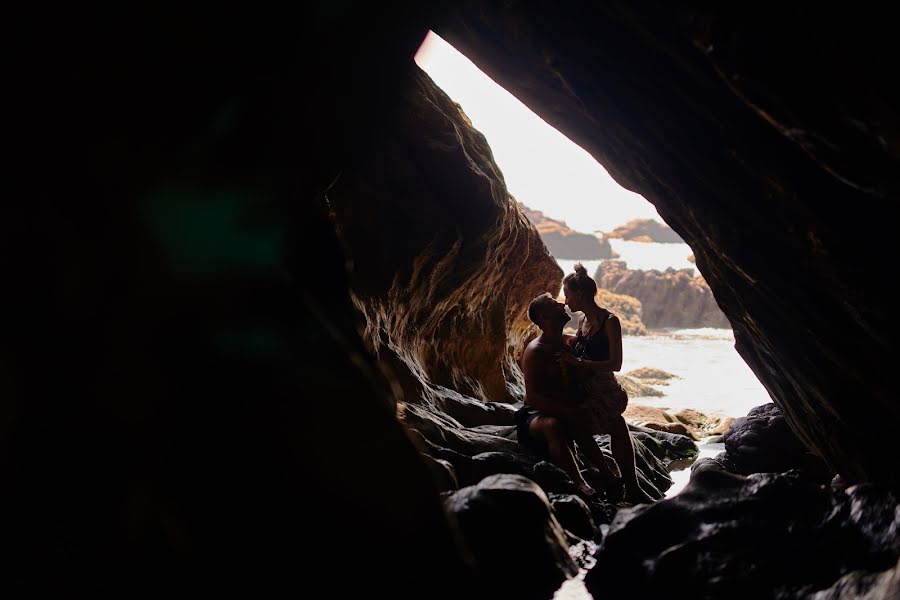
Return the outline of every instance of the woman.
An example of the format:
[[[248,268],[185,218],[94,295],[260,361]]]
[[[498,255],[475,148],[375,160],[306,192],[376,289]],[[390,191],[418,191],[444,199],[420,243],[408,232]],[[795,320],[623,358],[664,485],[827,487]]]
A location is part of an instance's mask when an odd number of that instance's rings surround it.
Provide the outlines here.
[[[612,454],[620,469],[625,486],[626,498],[633,502],[653,502],[652,498],[639,486],[635,469],[635,460],[632,440],[622,414],[628,403],[627,394],[617,381],[613,372],[621,370],[622,358],[622,341],[620,320],[609,311],[596,303],[597,285],[580,262],[574,266],[574,272],[565,277],[563,287],[565,301],[571,311],[584,313],[578,325],[578,333],[567,340],[574,352],[560,352],[559,359],[561,364],[570,365],[574,370],[582,396],[581,400],[587,403],[594,417],[596,429],[610,435]]]

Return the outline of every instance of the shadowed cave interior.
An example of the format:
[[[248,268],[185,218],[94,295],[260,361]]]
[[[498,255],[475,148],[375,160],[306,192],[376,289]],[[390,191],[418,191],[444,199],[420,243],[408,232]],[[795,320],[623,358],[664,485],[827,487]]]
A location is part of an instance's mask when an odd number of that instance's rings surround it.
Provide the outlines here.
[[[7,308],[2,364],[3,520],[14,590],[18,597],[306,593],[324,588],[335,596],[548,598],[581,568],[585,589],[598,598],[684,593],[705,597],[890,597],[900,586],[898,484],[893,427],[900,415],[892,374],[896,331],[882,265],[894,254],[900,148],[898,73],[889,19],[863,10],[649,2],[463,2],[427,6],[314,5],[295,15],[220,8],[213,14],[155,9],[134,16],[74,14],[23,18],[15,87],[24,97],[16,146],[29,193],[4,207]],[[513,435],[513,404],[522,398],[521,351],[535,333],[525,309],[536,294],[558,291],[562,272],[506,187],[486,140],[411,58],[431,28],[541,117],[593,155],[621,185],[644,196],[694,252],[697,265],[734,331],[737,348],[775,403],[758,409],[726,434],[726,455],[696,463],[687,489],[674,498],[633,508],[579,498],[563,472],[522,452]],[[670,485],[666,465],[696,452],[686,437],[633,427],[642,478],[662,492]]]

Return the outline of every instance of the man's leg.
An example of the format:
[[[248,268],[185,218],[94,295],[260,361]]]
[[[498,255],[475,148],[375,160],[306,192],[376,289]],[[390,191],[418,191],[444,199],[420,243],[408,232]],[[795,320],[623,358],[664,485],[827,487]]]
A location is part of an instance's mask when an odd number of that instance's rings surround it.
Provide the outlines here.
[[[542,440],[546,443],[552,462],[566,472],[579,488],[589,494],[596,493],[583,478],[578,467],[567,437],[565,428],[558,419],[548,416],[540,416],[533,419],[529,426],[529,434],[537,440]]]

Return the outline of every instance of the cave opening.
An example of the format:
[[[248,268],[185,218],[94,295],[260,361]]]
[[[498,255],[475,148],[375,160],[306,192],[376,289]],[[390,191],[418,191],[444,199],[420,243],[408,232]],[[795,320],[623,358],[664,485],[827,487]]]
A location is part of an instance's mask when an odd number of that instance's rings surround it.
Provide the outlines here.
[[[582,263],[599,285],[598,303],[611,309],[623,321],[623,363],[619,378],[630,394],[627,416],[632,424],[688,435],[698,442],[701,457],[712,456],[723,450],[722,436],[733,419],[770,400],[765,389],[735,349],[733,331],[695,264],[691,247],[671,229],[650,201],[620,185],[594,157],[541,118],[482,71],[474,63],[433,31],[429,31],[415,56],[415,61],[451,99],[474,127],[485,136],[508,189],[533,224],[564,274],[572,273],[575,263]],[[675,483],[666,496],[676,495],[688,481],[689,472],[681,462],[672,472]],[[574,335],[581,313],[574,311],[565,331]]]

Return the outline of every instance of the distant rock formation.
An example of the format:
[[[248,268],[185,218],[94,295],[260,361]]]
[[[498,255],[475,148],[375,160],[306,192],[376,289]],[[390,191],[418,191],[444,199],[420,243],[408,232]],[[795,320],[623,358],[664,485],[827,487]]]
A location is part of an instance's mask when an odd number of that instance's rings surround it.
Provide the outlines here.
[[[530,221],[534,224],[538,231],[542,240],[554,257],[564,259],[579,259],[592,260],[610,258],[617,256],[613,253],[608,241],[599,239],[595,235],[578,232],[569,228],[565,222],[549,218],[540,211],[536,211],[521,205]]]
[[[634,297],[641,302],[641,320],[647,328],[673,327],[678,328],[698,328],[703,327],[730,328],[730,324],[718,306],[707,283],[701,276],[693,276],[691,269],[676,270],[670,268],[663,272],[655,270],[629,270],[624,261],[605,261],[599,265],[594,277],[598,286],[616,293]]]
[[[684,243],[684,240],[667,225],[652,219],[635,219],[607,234],[606,238],[612,238],[623,239],[631,241],[648,242],[671,243]]]

